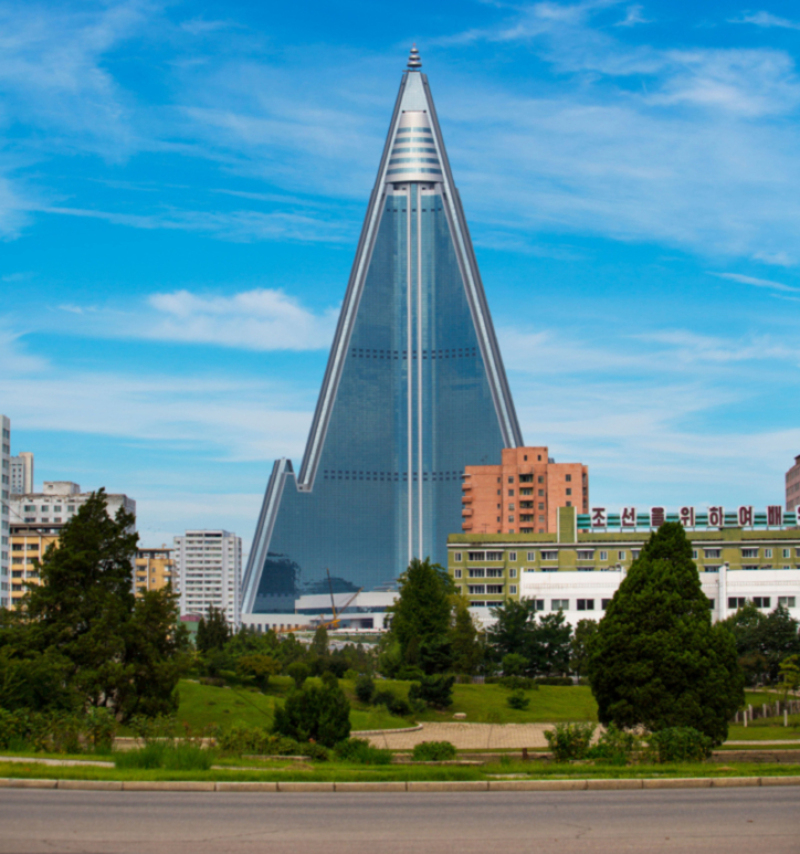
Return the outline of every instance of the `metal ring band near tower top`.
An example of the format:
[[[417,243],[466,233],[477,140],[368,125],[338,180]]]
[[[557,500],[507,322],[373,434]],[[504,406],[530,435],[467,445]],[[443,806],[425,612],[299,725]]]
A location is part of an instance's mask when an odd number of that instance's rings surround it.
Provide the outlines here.
[[[415,43],[411,49],[407,65],[408,70],[414,71],[418,71],[421,69],[422,65],[418,49],[417,49]]]

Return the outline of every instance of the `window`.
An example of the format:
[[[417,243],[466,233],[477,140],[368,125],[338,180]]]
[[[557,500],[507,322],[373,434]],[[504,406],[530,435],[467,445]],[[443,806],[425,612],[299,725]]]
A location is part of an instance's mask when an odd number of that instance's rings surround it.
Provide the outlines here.
[[[713,558],[721,558],[721,549],[717,548],[705,548],[704,551],[704,555],[706,559]]]
[[[509,489],[508,492],[508,496],[510,497],[514,497],[514,491],[513,489]]]
[[[619,552],[618,550],[618,560],[623,561],[621,560],[625,560],[626,555],[625,551],[620,550]]]
[[[534,552],[528,552],[527,555],[527,561],[532,562],[536,561],[536,553]]]
[[[542,600],[539,599],[535,600],[535,610],[538,611],[544,611],[545,605],[545,600]]]
[[[517,569],[513,568],[509,570],[509,577],[512,578],[516,578],[517,576]]]
[[[539,502],[538,506],[538,510],[542,512],[545,508],[545,506],[543,502]]]
[[[24,508],[24,512],[34,512],[36,511],[36,507],[31,505],[25,505]]]
[[[468,561],[481,561],[485,559],[485,552],[468,552]]]
[[[782,549],[782,557],[785,559],[790,558],[790,549],[786,548]]]
[[[537,481],[539,484],[543,484],[544,482],[544,477],[540,475],[539,477],[538,475]]]
[[[544,497],[545,493],[546,492],[542,489],[539,489],[538,492],[539,497]]]
[[[514,516],[509,516],[508,518],[508,522],[510,523],[514,523]]]
[[[602,551],[601,549],[600,556],[600,560],[604,561],[608,559],[608,552],[606,551]]]
[[[714,599],[710,599],[709,602],[709,606],[710,610],[713,610],[715,607],[715,601]]]
[[[490,585],[486,585],[486,590],[487,594],[491,594],[495,595],[502,594],[504,589],[502,584],[498,585],[492,584],[488,584]]]
[[[735,609],[744,607],[746,603],[746,599],[743,597],[728,597],[728,609]]]
[[[601,600],[601,608],[604,612],[605,611],[612,600],[609,598],[605,598]]]
[[[485,569],[481,568],[470,568],[468,571],[468,578],[485,578]]]
[[[569,609],[569,599],[551,599],[551,611],[561,611]]]
[[[547,561],[552,561],[558,559],[558,551],[548,551],[542,550],[541,555],[542,560]]]
[[[796,607],[796,596],[778,596],[778,605],[787,608],[792,608]]]
[[[486,571],[486,577],[493,578],[499,578],[503,577],[503,570],[498,568],[488,568]]]
[[[510,585],[509,590],[509,594],[512,595],[516,595],[517,593],[517,586],[515,585]]]
[[[594,550],[582,550],[578,549],[577,552],[577,560],[589,560],[593,559],[594,555]]]
[[[462,561],[462,553],[457,551],[454,555],[454,559],[457,563]]]
[[[533,489],[531,488],[522,488],[519,490],[521,495],[525,496],[529,496],[533,495]]]
[[[741,548],[742,558],[758,558],[758,554],[759,552],[758,548]]]
[[[481,601],[470,601],[470,607],[486,607],[487,602]]]
[[[468,590],[470,595],[479,595],[485,593],[485,585],[468,585]]]
[[[457,580],[462,578],[462,570],[457,568],[454,572],[454,576]]]
[[[594,599],[577,599],[577,611],[587,611],[594,610]]]
[[[567,496],[571,496],[572,494],[572,490],[571,488],[567,488],[566,490],[566,494]]]
[[[533,474],[528,474],[526,475],[524,474],[519,476],[519,483],[533,483]]]
[[[515,552],[509,552],[509,553],[508,557],[509,561],[516,562],[517,560],[517,553]]]
[[[486,553],[486,560],[491,561],[501,561],[503,558],[503,554],[504,553],[500,552],[491,551]]]
[[[508,483],[514,483],[514,478],[513,476],[509,476],[508,479]]]
[[[772,548],[765,548],[764,553],[765,558],[772,558],[773,556],[773,552]]]
[[[507,508],[510,512],[515,510],[515,506],[514,503],[509,503]]]
[[[571,474],[567,474],[565,477],[566,482],[571,482],[572,478]]]
[[[767,609],[771,607],[771,597],[753,597],[753,603],[756,608],[760,608]]]

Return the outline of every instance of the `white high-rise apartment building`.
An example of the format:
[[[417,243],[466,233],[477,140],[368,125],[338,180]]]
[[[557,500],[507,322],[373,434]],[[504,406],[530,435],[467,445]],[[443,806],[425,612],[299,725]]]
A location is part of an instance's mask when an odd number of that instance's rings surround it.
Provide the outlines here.
[[[2,431],[2,439],[0,443],[0,470],[1,474],[0,493],[0,607],[8,607],[10,594],[9,586],[9,563],[10,541],[9,525],[10,473],[10,419],[4,415],[0,415],[0,427]]]
[[[32,494],[34,490],[33,484],[34,472],[34,455],[30,452],[23,452],[10,458],[10,491],[12,495]]]
[[[223,530],[187,530],[184,536],[175,536],[174,541],[174,583],[180,595],[180,615],[205,615],[211,605],[223,611],[229,624],[235,628],[239,628],[241,615],[242,538]]]

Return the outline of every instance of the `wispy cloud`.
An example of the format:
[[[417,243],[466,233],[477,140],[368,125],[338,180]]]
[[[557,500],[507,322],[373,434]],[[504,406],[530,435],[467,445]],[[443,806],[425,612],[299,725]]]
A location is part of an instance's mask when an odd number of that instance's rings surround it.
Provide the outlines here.
[[[729,20],[730,23],[750,24],[764,28],[782,28],[787,29],[800,30],[800,22],[793,21],[789,19],[781,17],[765,11],[750,13],[744,13],[740,16]]]
[[[710,274],[720,278],[729,280],[758,287],[785,292],[796,293],[800,293],[800,288],[787,285],[783,283],[740,274],[715,272]]]

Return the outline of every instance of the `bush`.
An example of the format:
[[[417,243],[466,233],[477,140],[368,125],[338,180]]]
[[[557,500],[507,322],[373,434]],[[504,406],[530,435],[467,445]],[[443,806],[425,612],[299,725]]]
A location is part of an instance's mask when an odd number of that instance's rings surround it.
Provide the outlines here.
[[[303,685],[303,684],[310,674],[309,667],[301,661],[295,661],[288,666],[285,671],[295,682],[295,688],[300,689]]]
[[[372,699],[373,705],[384,705],[391,714],[401,717],[406,717],[410,715],[412,710],[408,702],[404,699],[395,695],[391,691],[385,690],[375,692]]]
[[[456,749],[452,743],[445,741],[426,741],[415,745],[411,758],[415,761],[445,761],[454,759],[457,754]]]
[[[213,763],[215,756],[213,752],[191,744],[175,744],[152,742],[144,747],[128,751],[115,753],[115,767],[119,769],[161,769],[187,771],[202,770],[209,770]]]
[[[613,765],[627,765],[634,757],[640,748],[640,739],[632,733],[619,729],[612,724],[600,737],[596,745],[589,748],[586,754],[586,758]]]
[[[535,679],[535,683],[539,685],[560,686],[570,687],[574,685],[572,678],[567,676],[547,676],[543,677],[539,677]]]
[[[391,763],[392,754],[390,750],[375,748],[365,739],[350,738],[337,744],[335,750],[337,758],[346,761],[363,764],[382,765],[387,765]]]
[[[116,721],[110,712],[102,708],[92,708],[85,714],[62,712],[35,712],[25,709],[19,709],[13,712],[0,708],[0,749],[19,751],[43,751],[61,753],[81,753],[87,745],[102,750],[110,749],[116,729]]]
[[[356,678],[355,687],[355,693],[358,700],[368,706],[373,701],[373,697],[375,693],[375,686],[372,678],[368,675],[361,675]]]
[[[515,690],[507,698],[507,704],[510,708],[520,710],[527,709],[530,704],[530,698],[526,696],[522,690]]]
[[[452,688],[455,681],[455,676],[435,675],[421,677],[419,682],[413,683],[409,690],[409,702],[413,705],[415,701],[421,701],[435,709],[445,709],[452,705]]]
[[[350,703],[331,676],[332,682],[326,677],[322,687],[311,686],[291,692],[283,706],[276,706],[273,728],[274,733],[288,736],[302,742],[313,740],[327,747],[332,747],[350,736]]]
[[[693,762],[704,761],[711,756],[713,743],[711,738],[691,727],[671,727],[660,730],[649,735],[646,756],[652,761],[660,763],[677,762]]]
[[[555,730],[547,730],[544,734],[555,760],[559,762],[582,759],[586,757],[596,726],[591,723],[560,723],[555,725]]]
[[[238,756],[247,755],[257,755],[308,756],[313,759],[324,761],[329,758],[328,752],[324,746],[312,743],[300,743],[292,738],[270,733],[267,729],[259,727],[249,728],[241,726],[236,726],[226,730],[218,729],[215,735],[217,747],[225,753]]]
[[[212,676],[201,676],[198,681],[202,685],[216,687],[225,687],[226,682],[224,678]]]

